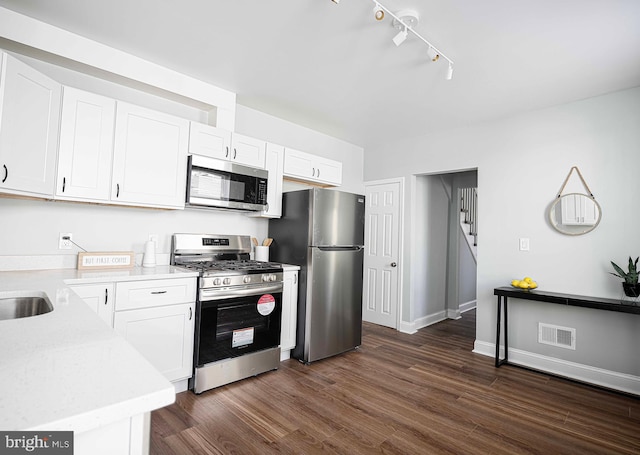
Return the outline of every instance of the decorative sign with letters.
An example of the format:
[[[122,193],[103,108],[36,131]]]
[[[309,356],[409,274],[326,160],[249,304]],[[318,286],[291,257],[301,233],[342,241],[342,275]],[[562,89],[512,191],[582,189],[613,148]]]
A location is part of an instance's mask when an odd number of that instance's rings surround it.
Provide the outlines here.
[[[86,252],[78,254],[78,262],[77,266],[78,270],[87,269],[123,268],[131,268],[135,265],[134,254],[133,252]]]

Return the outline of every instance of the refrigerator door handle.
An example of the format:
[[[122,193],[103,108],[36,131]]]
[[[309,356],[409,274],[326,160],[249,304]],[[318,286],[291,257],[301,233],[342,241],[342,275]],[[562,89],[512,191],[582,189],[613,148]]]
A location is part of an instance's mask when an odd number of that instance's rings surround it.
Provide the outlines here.
[[[361,246],[319,246],[321,247],[316,247],[321,251],[358,251],[364,248]]]

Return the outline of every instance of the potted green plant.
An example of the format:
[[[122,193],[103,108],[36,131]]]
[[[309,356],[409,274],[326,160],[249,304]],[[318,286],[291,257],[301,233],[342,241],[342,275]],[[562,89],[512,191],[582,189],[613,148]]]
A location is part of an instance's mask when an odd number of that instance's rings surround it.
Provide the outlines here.
[[[622,285],[626,296],[635,298],[640,296],[640,284],[638,284],[638,280],[639,276],[637,266],[639,258],[634,261],[629,256],[628,267],[628,271],[626,272],[620,267],[612,261],[610,262],[617,273],[609,272],[613,275],[623,279]]]

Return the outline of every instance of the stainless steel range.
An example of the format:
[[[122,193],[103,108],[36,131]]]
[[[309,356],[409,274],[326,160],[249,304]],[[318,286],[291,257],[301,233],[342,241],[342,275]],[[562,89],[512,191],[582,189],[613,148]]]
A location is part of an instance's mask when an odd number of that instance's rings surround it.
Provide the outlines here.
[[[197,394],[216,387],[278,368],[280,359],[280,337],[282,302],[283,276],[281,264],[250,260],[251,241],[249,236],[206,234],[173,234],[172,239],[171,264],[196,270],[200,273],[195,323],[194,374],[189,387]]]

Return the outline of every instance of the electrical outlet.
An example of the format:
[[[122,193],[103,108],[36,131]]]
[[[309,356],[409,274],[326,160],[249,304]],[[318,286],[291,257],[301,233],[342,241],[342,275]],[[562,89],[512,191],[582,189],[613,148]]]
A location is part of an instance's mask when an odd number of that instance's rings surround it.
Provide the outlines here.
[[[149,234],[148,239],[150,241],[156,242],[155,243],[157,246],[158,244],[158,235],[156,234]]]
[[[72,240],[73,233],[60,233],[59,236],[59,244],[58,248],[61,249],[72,249],[73,245]]]
[[[522,251],[529,251],[530,247],[530,245],[529,238],[520,238],[519,241],[519,250]]]

